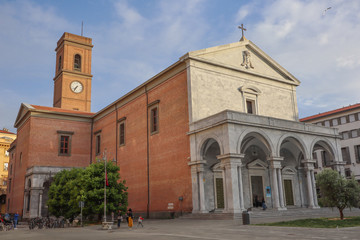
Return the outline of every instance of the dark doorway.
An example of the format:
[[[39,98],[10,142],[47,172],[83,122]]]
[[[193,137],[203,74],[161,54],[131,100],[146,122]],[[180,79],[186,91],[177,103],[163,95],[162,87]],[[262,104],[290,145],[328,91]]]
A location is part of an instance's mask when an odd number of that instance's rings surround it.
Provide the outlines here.
[[[253,206],[256,207],[261,207],[262,199],[264,199],[263,186],[262,176],[251,176],[251,180],[252,196]]]

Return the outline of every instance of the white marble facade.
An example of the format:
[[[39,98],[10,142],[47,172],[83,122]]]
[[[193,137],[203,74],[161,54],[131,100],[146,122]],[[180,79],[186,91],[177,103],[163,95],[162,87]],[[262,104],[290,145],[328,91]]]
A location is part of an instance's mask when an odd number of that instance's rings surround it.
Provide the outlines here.
[[[188,93],[190,132],[189,130],[191,158],[188,164],[191,168],[193,207],[193,213],[221,212],[238,214],[264,200],[269,208],[284,210],[290,206],[318,208],[314,171],[313,152],[321,149],[327,152],[331,158],[333,168],[344,174],[343,164],[340,149],[338,130],[298,122],[298,111],[296,99],[296,88],[300,82],[249,40],[239,42],[188,53],[181,58],[188,65]],[[247,64],[243,64],[245,53]]]

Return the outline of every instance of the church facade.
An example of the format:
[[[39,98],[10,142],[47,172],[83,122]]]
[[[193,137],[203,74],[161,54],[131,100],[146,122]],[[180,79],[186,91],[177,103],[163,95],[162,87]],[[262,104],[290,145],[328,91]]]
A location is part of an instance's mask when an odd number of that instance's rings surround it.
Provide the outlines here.
[[[217,212],[236,214],[263,201],[271,208],[285,211],[288,206],[318,208],[314,171],[313,153],[320,149],[327,152],[331,160],[331,167],[344,174],[338,130],[299,122],[296,98],[296,87],[301,83],[253,43],[244,37],[238,42],[187,53],[176,62],[144,83],[98,112],[90,113],[91,93],[91,39],[66,33],[58,41],[57,48],[56,71],[54,81],[54,105],[50,107],[22,104],[14,126],[18,129],[17,140],[10,149],[14,157],[10,159],[10,165],[14,165],[14,174],[10,176],[12,185],[8,201],[10,212],[21,212],[25,218],[47,215],[47,192],[52,176],[61,170],[76,167],[85,167],[105,155],[120,167],[121,178],[126,180],[129,194],[129,206],[135,211],[153,217],[168,217],[184,212],[202,213]]]

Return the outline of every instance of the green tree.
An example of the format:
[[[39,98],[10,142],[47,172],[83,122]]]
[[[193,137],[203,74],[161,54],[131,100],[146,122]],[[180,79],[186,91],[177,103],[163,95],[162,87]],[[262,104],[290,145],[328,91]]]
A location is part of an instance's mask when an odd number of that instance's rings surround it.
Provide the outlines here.
[[[357,207],[360,199],[360,187],[355,178],[347,179],[340,175],[337,171],[329,169],[325,169],[320,173],[316,175],[317,184],[320,189],[320,196],[321,194],[320,202],[325,206],[332,207],[336,207],[339,211],[341,220],[344,218],[343,210],[346,208]]]
[[[92,164],[87,168],[81,178],[81,184],[83,188],[85,202],[85,206],[83,210],[84,216],[97,214],[99,221],[103,215],[104,207],[104,194],[105,164],[101,162]],[[127,206],[127,188],[124,180],[120,180],[119,167],[115,165],[109,160],[107,163],[107,171],[108,185],[106,188],[106,193],[107,203],[106,205],[107,213],[115,212],[119,211],[126,212]]]
[[[81,187],[79,181],[80,176],[84,173],[84,169],[75,168],[70,170],[64,170],[55,175],[54,179],[50,187],[49,192],[49,199],[47,203],[49,208],[49,212],[57,217],[62,216],[72,219],[78,215],[78,208],[75,201],[76,196],[79,194]]]
[[[80,214],[79,202],[84,200],[85,204],[83,211],[84,218],[85,217],[97,214],[99,221],[103,215],[104,203],[105,163],[95,163],[84,169],[75,168],[71,170],[64,170],[55,175],[54,180],[51,185],[49,191],[49,197],[48,204],[50,213],[58,217],[61,216],[72,219]],[[120,210],[125,212],[127,208],[127,188],[125,185],[125,181],[120,179],[119,171],[119,167],[115,165],[111,162],[107,162],[107,169],[108,185],[106,190],[107,204],[106,203],[107,213],[116,212]]]

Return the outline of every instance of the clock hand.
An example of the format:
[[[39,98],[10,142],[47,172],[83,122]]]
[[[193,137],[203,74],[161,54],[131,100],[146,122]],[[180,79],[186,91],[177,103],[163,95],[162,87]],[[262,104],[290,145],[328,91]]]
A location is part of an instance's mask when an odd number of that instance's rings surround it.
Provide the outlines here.
[[[78,86],[77,85],[74,89],[74,91],[75,91]]]

